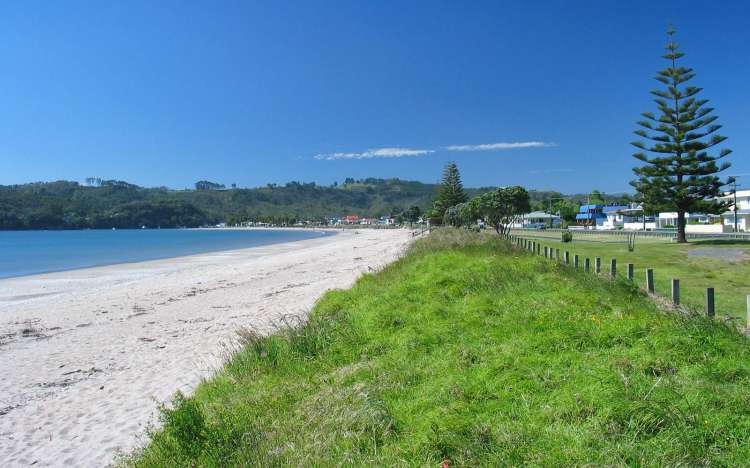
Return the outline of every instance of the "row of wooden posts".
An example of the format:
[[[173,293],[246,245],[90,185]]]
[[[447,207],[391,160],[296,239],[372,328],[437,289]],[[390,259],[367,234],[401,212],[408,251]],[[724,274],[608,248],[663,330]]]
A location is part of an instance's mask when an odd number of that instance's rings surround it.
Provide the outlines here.
[[[543,254],[545,258],[554,259],[560,262],[561,256],[561,249],[544,246],[542,251],[542,245],[536,241],[510,234],[506,236],[511,243],[520,248],[539,255]],[[705,302],[705,312],[708,317],[715,317],[715,299],[714,288],[710,287],[706,289]],[[680,305],[680,281],[676,278],[671,280],[671,299],[674,305]],[[655,293],[653,269],[649,268],[646,272],[646,290],[651,294]],[[613,257],[610,261],[609,276],[614,280],[617,275],[617,260]],[[595,257],[593,269],[596,274],[601,274],[602,267],[601,262],[601,257]],[[634,263],[627,263],[627,280],[634,281]],[[562,254],[562,260],[565,265],[571,265],[570,251],[564,250]],[[587,256],[583,261],[583,270],[587,273],[591,271],[591,262]],[[575,269],[580,268],[580,260],[578,255],[573,255],[572,263]],[[750,294],[747,298],[748,312],[748,324],[750,327]]]

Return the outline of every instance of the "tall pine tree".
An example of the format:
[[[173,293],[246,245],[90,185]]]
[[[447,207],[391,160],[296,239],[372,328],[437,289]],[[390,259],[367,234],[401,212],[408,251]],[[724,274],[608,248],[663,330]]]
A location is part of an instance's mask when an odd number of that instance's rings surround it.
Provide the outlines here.
[[[655,79],[665,85],[665,89],[651,91],[660,114],[658,117],[649,112],[641,114],[645,119],[636,123],[643,128],[636,130],[635,134],[650,142],[636,141],[631,144],[642,150],[632,155],[645,164],[633,170],[638,179],[631,182],[650,211],[676,211],[678,216],[677,242],[686,242],[685,231],[685,213],[694,212],[720,214],[730,204],[716,201],[715,197],[722,195],[721,187],[728,182],[720,180],[717,174],[731,166],[728,162],[718,162],[732,152],[728,149],[721,149],[716,156],[706,151],[727,139],[715,133],[722,126],[714,123],[719,116],[710,115],[714,109],[706,106],[708,100],[695,97],[703,89],[685,84],[695,76],[693,69],[676,65],[682,55],[673,39],[674,29],[670,28],[668,35],[667,53],[662,57],[669,61],[669,67],[659,72]]]
[[[468,199],[462,184],[459,171],[455,162],[450,162],[444,169],[441,183],[438,189],[433,208],[431,219],[436,220],[442,220],[447,209],[461,203],[465,203]]]

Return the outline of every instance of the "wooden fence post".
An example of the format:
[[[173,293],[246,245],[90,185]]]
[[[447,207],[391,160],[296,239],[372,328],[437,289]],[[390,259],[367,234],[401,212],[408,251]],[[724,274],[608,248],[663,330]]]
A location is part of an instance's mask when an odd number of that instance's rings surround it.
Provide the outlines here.
[[[574,266],[577,270],[579,266],[579,257],[576,253],[576,255],[574,255]]]
[[[570,252],[566,251],[564,253],[564,264],[567,265],[570,263],[569,253]]]
[[[614,258],[612,258],[610,264],[610,275],[612,279],[616,278],[616,270],[617,272],[616,263],[616,259]]]
[[[647,291],[650,293],[654,293],[655,290],[654,287],[653,269],[648,268],[646,272],[646,279]]]
[[[706,288],[706,313],[708,317],[715,317],[715,305],[714,288]]]
[[[587,256],[584,260],[584,272],[589,273],[590,271],[590,260]]]
[[[634,264],[632,263],[628,263],[627,266],[627,279],[631,281],[634,279]]]
[[[671,285],[672,301],[674,305],[679,305],[680,303],[680,286],[679,279],[674,278],[676,279],[672,279]]]
[[[601,258],[599,257],[595,257],[595,272],[596,274],[600,274],[601,272]]]

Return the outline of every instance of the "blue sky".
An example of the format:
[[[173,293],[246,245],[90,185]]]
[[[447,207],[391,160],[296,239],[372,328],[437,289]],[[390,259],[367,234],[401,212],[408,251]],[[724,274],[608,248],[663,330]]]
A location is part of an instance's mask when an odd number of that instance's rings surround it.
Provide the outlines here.
[[[658,84],[652,77],[664,64],[661,58],[667,24],[673,23],[686,56],[682,63],[698,72],[694,81],[716,109],[733,152],[731,173],[750,174],[748,121],[750,69],[746,48],[750,41],[750,7],[744,2],[597,1],[373,2],[152,2],[1,2],[0,20],[0,184],[59,179],[83,180],[87,176],[119,179],[149,186],[189,187],[198,179],[252,186],[296,180],[328,184],[349,177],[395,177],[436,182],[446,161],[456,160],[467,186],[519,184],[532,188],[579,192],[595,189],[611,192],[627,190],[635,163],[629,143],[640,112],[654,110],[648,91]]]

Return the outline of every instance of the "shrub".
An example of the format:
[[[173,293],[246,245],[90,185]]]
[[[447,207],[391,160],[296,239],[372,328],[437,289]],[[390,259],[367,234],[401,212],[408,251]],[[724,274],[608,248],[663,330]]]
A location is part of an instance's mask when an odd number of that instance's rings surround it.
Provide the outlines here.
[[[562,242],[565,243],[572,242],[573,238],[572,232],[566,230],[562,232]]]

